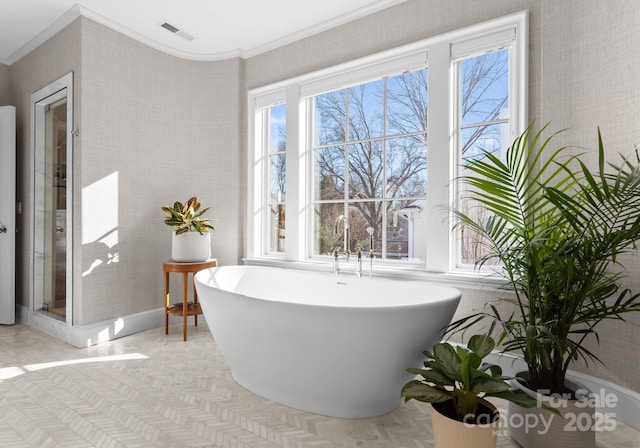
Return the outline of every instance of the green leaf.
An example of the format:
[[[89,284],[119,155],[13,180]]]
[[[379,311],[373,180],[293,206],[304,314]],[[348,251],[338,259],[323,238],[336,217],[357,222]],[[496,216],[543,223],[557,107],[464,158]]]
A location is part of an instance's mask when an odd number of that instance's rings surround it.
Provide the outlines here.
[[[468,351],[465,347],[458,345],[457,345],[454,347],[457,355],[460,360],[463,360],[468,356],[469,350]]]
[[[444,387],[446,385],[452,385],[455,383],[448,378],[448,377],[436,370],[432,370],[409,368],[411,369],[407,369],[408,372],[413,374],[422,376],[426,382],[430,382],[436,385]]]
[[[434,345],[433,350],[434,358],[443,374],[445,374],[450,379],[458,381],[462,381],[462,378],[460,374],[460,363],[462,362],[451,345],[446,343],[438,343]]]
[[[502,370],[500,366],[492,364],[485,363],[481,365],[479,370],[484,371],[489,370],[491,374],[492,377],[501,377],[502,375]]]
[[[531,408],[538,407],[539,404],[536,399],[530,396],[523,391],[519,390],[508,390],[508,391],[492,393],[491,396],[504,399],[512,402],[524,408]],[[557,415],[561,416],[561,412],[557,409],[541,403],[541,407]]]
[[[473,384],[471,389],[474,393],[478,394],[483,392],[489,394],[510,390],[510,385],[503,380],[487,377],[489,378],[478,378],[474,379]]]
[[[469,365],[472,370],[476,370],[481,366],[482,360],[480,356],[473,352],[469,352],[468,356],[467,357],[469,361]]]
[[[450,400],[453,396],[450,392],[437,389],[421,382],[416,380],[414,380],[404,385],[401,392],[401,396],[405,397],[405,402],[411,399],[415,399],[419,401],[433,403],[441,403]]]
[[[481,358],[483,358],[492,352],[495,346],[494,340],[488,335],[474,335],[469,339],[468,347]]]
[[[465,357],[460,364],[459,369],[460,375],[462,379],[462,388],[465,390],[470,390],[471,384],[470,362],[469,357]]]

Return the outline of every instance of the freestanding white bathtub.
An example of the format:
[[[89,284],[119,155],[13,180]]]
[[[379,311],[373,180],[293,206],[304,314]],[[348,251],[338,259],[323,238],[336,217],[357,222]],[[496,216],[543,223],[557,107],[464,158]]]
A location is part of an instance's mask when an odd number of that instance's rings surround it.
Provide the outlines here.
[[[452,319],[460,298],[459,290],[428,283],[326,275],[286,269],[250,266],[225,266],[199,271],[195,277],[197,292],[209,328],[230,367],[235,381],[256,394],[291,407],[323,415],[350,418],[362,418],[385,414],[399,405],[401,386],[412,378],[405,369],[422,366],[423,352],[441,338],[443,328]]]

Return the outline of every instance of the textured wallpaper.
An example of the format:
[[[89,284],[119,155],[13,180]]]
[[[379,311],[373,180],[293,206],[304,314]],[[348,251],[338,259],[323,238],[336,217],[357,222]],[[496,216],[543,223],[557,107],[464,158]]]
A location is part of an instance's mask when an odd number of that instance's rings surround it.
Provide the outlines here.
[[[119,216],[108,224],[97,222],[105,228],[88,235],[88,226],[94,218],[85,214],[78,230],[82,235],[82,272],[86,273],[96,262],[101,263],[83,277],[80,316],[82,323],[97,322],[106,318],[132,314],[161,306],[163,302],[161,262],[170,258],[170,229],[163,224],[164,215],[160,207],[197,195],[204,207],[212,207],[208,215],[219,220],[212,236],[213,255],[223,264],[237,264],[241,250],[241,226],[244,197],[241,184],[244,168],[240,131],[241,77],[241,61],[234,59],[221,62],[194,62],[161,53],[87,19],[82,19],[82,115],[80,169],[81,188],[95,192],[84,196],[83,201],[93,201],[105,187],[108,200]],[[171,279],[179,287],[178,277]]]
[[[219,219],[212,239],[213,253],[224,265],[237,263],[242,252],[244,151],[241,133],[243,95],[240,85],[242,78],[242,61],[236,59],[220,62],[193,62],[161,53],[85,18],[79,18],[57,35],[10,67],[13,101],[18,108],[18,198],[29,211],[31,177],[30,94],[68,72],[74,71],[74,126],[78,131],[74,149],[74,325],[87,325],[158,308],[163,304],[161,263],[170,257],[170,229],[164,225],[161,206],[196,195],[211,209],[211,216]],[[28,212],[18,217],[18,304],[29,305],[29,258],[30,246]],[[174,281],[176,297],[178,283]]]
[[[617,0],[613,3],[590,0],[564,2],[544,1],[543,42],[540,50],[542,64],[535,68],[541,72],[540,92],[534,92],[539,96],[541,109],[538,115],[541,122],[551,121],[555,129],[569,128],[557,143],[576,145],[591,149],[597,148],[597,127],[601,128],[604,144],[610,160],[615,160],[616,153],[629,154],[635,145],[640,145],[640,81],[640,60],[635,49],[640,48],[640,10],[634,0]],[[592,347],[607,367],[595,364],[587,367],[577,363],[576,369],[630,388],[640,392],[640,378],[636,373],[640,360],[640,314],[626,316],[629,322],[609,321],[599,326],[600,348],[592,338]],[[629,275],[626,286],[640,293],[640,265],[638,257],[629,257],[625,262]],[[598,163],[593,156],[592,164]]]

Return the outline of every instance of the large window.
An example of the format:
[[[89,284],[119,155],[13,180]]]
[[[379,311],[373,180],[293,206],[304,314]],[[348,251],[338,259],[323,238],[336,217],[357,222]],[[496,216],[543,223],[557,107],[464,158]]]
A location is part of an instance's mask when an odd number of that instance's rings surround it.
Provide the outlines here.
[[[465,206],[465,191],[457,191],[455,178],[464,172],[465,159],[479,156],[479,148],[501,152],[526,125],[525,103],[526,69],[526,13],[521,13],[437,37],[249,92],[249,162],[248,257],[276,260],[330,262],[334,248],[343,249],[344,222],[350,227],[347,246],[352,252],[360,247],[369,252],[370,234],[373,229],[375,265],[393,268],[442,273],[469,270],[478,254],[471,237],[461,229],[453,231],[447,210],[452,206]]]
[[[313,116],[311,120],[313,180],[312,186],[314,218],[312,224],[313,255],[331,254],[335,247],[343,248],[343,228],[336,229],[336,219],[343,214],[346,218],[349,229],[347,249],[352,251],[360,247],[368,249],[370,240],[367,229],[373,229],[375,254],[377,258],[419,261],[424,261],[426,226],[414,225],[414,219],[418,219],[426,200],[427,151],[427,69],[423,69],[317,95],[309,99],[313,106]]]

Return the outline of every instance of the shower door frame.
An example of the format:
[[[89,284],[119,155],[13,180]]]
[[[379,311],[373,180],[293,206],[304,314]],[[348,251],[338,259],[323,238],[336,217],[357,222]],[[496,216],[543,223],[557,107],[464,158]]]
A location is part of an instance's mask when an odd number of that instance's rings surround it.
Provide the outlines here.
[[[30,256],[30,323],[35,327],[57,338],[69,343],[71,339],[71,328],[73,324],[73,139],[73,73],[71,72],[39,90],[31,95],[32,150],[31,155],[32,177],[30,234],[32,238]],[[36,232],[41,229],[43,222],[38,222],[40,210],[44,208],[44,190],[45,174],[41,171],[46,148],[44,136],[45,124],[45,108],[66,97],[67,118],[66,161],[67,165],[66,176],[66,220],[65,224],[66,238],[66,311],[64,321],[58,320],[45,313],[39,312],[38,306],[42,306],[43,298],[37,296],[43,293],[43,286],[37,283],[44,281],[43,260],[45,248],[42,238],[36,236]]]

